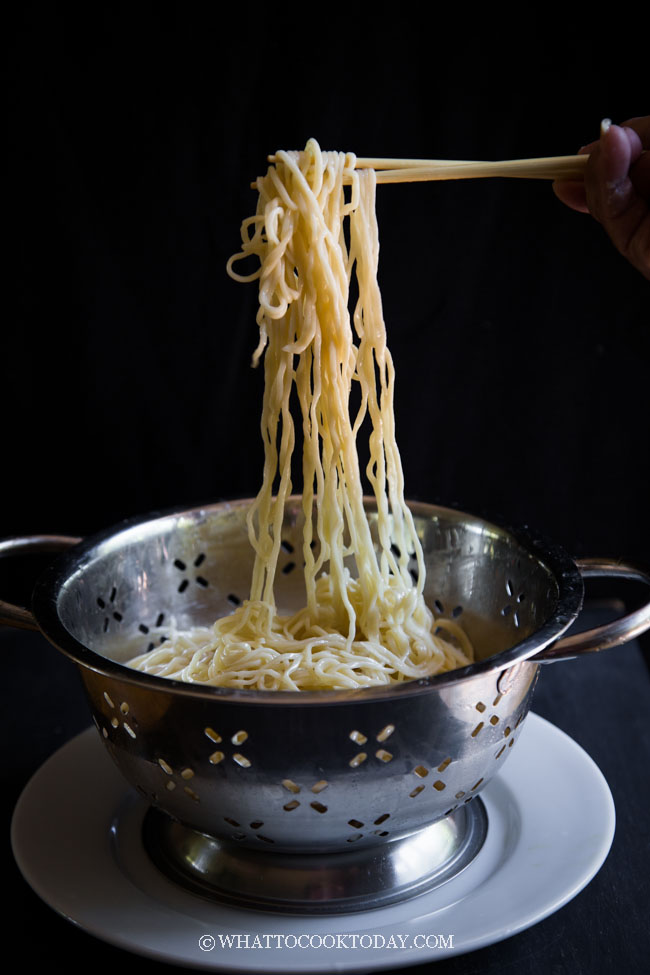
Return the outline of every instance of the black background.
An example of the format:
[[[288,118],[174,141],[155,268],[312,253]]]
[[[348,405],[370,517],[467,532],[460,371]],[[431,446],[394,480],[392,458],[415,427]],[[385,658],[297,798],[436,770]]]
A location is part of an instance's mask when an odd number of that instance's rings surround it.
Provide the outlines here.
[[[648,112],[647,40],[633,24],[572,30],[561,12],[548,22],[488,19],[480,23],[465,9],[454,22],[438,22],[427,5],[324,8],[194,5],[110,5],[93,11],[25,3],[9,27],[6,203],[7,307],[1,345],[2,485],[0,537],[41,532],[86,535],[133,515],[257,492],[261,479],[261,371],[249,369],[256,338],[256,290],[226,277],[225,260],[239,248],[239,223],[255,209],[251,183],[277,148],[300,148],[312,136],[324,147],[371,155],[424,158],[495,159],[572,153],[597,135],[602,116],[618,121]],[[380,276],[389,341],[397,369],[396,414],[408,496],[531,524],[573,553],[650,561],[648,506],[649,284],[619,256],[594,220],[564,208],[545,181],[493,180],[379,187]],[[634,766],[635,742],[648,736],[628,694],[648,677],[637,661],[635,667],[593,669],[593,687],[579,706],[580,680],[567,684],[555,666],[537,698],[540,708],[588,749],[601,765],[626,816],[616,859],[571,906],[518,940],[487,950],[495,970],[544,973],[547,954],[553,971],[610,972],[617,958],[636,971],[647,940],[630,880],[641,878],[648,848],[632,836],[643,816],[643,771]],[[54,653],[54,678],[34,645],[5,633],[16,696],[6,711],[6,769],[13,798],[41,761],[88,720],[82,703],[67,687],[72,668]],[[20,931],[31,938],[50,915],[22,886]],[[90,938],[74,931],[81,962],[99,948]],[[63,703],[61,718],[41,685],[38,673]],[[133,959],[100,946],[108,965]],[[479,970],[471,956],[448,970]],[[63,958],[64,940],[51,942],[54,956]]]
[[[318,28],[252,6],[228,12],[229,23],[213,23],[203,6],[126,14],[119,6],[89,13],[25,7],[9,49],[9,317],[4,332],[1,400],[5,467],[0,535],[39,532],[87,534],[134,514],[255,493],[261,483],[261,370],[254,371],[256,286],[234,283],[225,273],[226,259],[240,247],[239,224],[256,206],[250,182],[266,168],[266,153],[316,138],[322,146],[373,155],[427,158],[510,158],[571,153],[596,136],[603,115],[618,121],[647,112],[647,51],[629,35],[623,45],[550,31],[548,39],[522,26],[511,36],[500,25],[435,30],[426,17],[378,5],[371,13],[352,7],[343,18],[321,15]],[[379,187],[380,276],[389,341],[397,369],[396,414],[408,496],[492,514],[542,530],[575,554],[648,557],[647,489],[648,282],[619,256],[596,221],[563,207],[545,180],[483,180]]]

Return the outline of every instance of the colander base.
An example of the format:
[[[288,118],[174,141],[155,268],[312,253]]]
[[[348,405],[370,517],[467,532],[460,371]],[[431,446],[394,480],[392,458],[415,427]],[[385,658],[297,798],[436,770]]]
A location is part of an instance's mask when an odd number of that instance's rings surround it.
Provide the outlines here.
[[[393,841],[345,853],[313,854],[286,854],[245,849],[198,832],[175,821],[153,806],[144,817],[142,832],[144,847],[152,861],[168,878],[194,893],[213,900],[240,907],[286,914],[323,915],[341,914],[381,908],[433,890],[455,877],[473,861],[485,842],[488,826],[487,814],[481,799],[477,797],[444,819]]]

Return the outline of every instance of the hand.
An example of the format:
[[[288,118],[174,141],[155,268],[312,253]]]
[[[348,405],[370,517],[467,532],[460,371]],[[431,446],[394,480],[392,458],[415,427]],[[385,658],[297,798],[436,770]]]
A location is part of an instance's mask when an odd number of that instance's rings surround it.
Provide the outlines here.
[[[589,213],[600,222],[616,247],[625,258],[646,277],[650,279],[650,152],[644,150],[650,149],[650,116],[627,120],[622,126],[614,125],[607,119],[602,122],[600,140],[583,147],[579,152],[591,154],[585,170],[584,181],[556,181],[553,185],[554,191],[560,200],[573,209]]]

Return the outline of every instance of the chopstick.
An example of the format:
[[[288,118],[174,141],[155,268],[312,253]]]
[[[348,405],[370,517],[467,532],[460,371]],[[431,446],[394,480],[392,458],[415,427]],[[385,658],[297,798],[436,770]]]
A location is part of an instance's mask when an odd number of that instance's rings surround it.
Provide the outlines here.
[[[588,155],[567,156],[480,162],[468,161],[436,161],[419,163],[413,167],[406,159],[403,165],[380,168],[372,164],[381,160],[367,160],[357,161],[357,168],[366,168],[371,167],[377,169],[377,182],[408,182],[430,180],[502,177],[544,179],[550,180],[563,179],[583,179]],[[390,160],[391,164],[400,161]]]
[[[374,168],[377,172],[377,183],[386,183],[498,177],[544,179],[550,180],[563,179],[583,180],[588,154],[498,161],[426,160],[404,159],[356,158],[356,168]],[[269,161],[274,162],[276,157],[268,156]]]

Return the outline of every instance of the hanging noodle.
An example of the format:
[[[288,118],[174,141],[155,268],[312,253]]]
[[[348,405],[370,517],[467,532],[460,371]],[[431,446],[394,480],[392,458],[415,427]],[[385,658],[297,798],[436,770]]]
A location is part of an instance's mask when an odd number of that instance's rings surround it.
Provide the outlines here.
[[[264,355],[265,383],[262,415],[264,458],[263,485],[248,515],[248,533],[255,557],[249,601],[211,627],[179,632],[160,647],[131,661],[132,667],[162,676],[228,687],[303,690],[353,688],[412,680],[471,663],[472,649],[464,632],[451,621],[434,619],[423,598],[425,570],[421,546],[404,495],[402,466],[396,443],[393,404],[394,368],[387,346],[377,274],[379,242],[375,210],[375,175],[372,169],[357,171],[353,154],[323,153],[312,139],[304,152],[277,152],[276,162],[258,182],[259,198],[256,215],[242,223],[242,251],[228,262],[228,273],[238,281],[259,280],[259,340],[253,363]],[[291,492],[291,460],[296,435],[289,403],[294,383],[300,404],[303,440],[302,456],[306,606],[290,618],[276,614],[274,590],[285,504]],[[356,437],[366,416],[370,427],[370,461],[365,472],[377,504],[375,544],[365,512]],[[233,271],[235,261],[253,255],[259,259],[260,269],[246,277]],[[359,294],[351,324],[348,303],[351,275],[355,267]],[[350,399],[354,382],[360,385],[360,406],[352,410]],[[416,583],[409,570],[410,557],[417,563]],[[344,220],[349,217],[349,249],[344,237]],[[351,185],[347,203],[343,187],[344,176]]]

